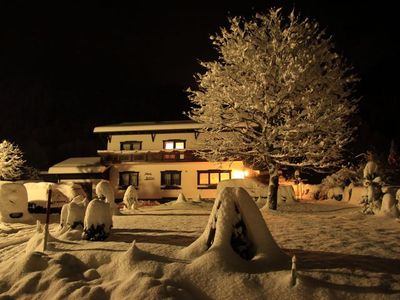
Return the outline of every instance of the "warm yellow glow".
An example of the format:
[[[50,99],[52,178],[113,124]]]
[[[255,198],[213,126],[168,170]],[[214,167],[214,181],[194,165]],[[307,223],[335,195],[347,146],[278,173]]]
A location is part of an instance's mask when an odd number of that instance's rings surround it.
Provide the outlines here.
[[[185,143],[183,142],[176,142],[175,145],[175,149],[179,149],[180,150],[185,148],[184,145],[185,147]]]
[[[240,170],[232,170],[232,176],[231,174],[232,179],[244,179],[246,175],[245,176],[246,171]]]

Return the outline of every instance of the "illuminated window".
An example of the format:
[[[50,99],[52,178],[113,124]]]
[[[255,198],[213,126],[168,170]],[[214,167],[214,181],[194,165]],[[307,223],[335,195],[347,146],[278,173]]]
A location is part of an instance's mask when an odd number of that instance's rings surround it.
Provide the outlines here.
[[[181,150],[185,149],[186,145],[186,141],[184,140],[164,140],[163,143],[163,149],[170,150]]]
[[[134,172],[128,171],[130,172],[120,172],[119,175],[119,188],[121,189],[125,189],[129,186],[132,185],[136,187],[138,187],[139,181],[139,172]]]
[[[180,149],[185,149],[185,142],[183,141],[176,141],[175,144],[175,149],[182,150]]]
[[[140,141],[125,141],[120,143],[120,150],[141,150],[142,148],[142,142]]]
[[[181,184],[181,171],[177,171],[173,170],[174,171],[161,171],[161,185],[167,187],[176,186],[180,186]]]
[[[164,149],[170,150],[174,149],[174,142],[172,141],[164,141]]]
[[[199,180],[198,184],[201,185],[208,185],[209,183],[209,174],[205,172],[202,172],[198,174],[198,182]]]
[[[231,179],[231,171],[229,170],[200,170],[202,171],[197,171],[198,175],[198,184],[199,188],[216,188],[217,184],[221,181]]]

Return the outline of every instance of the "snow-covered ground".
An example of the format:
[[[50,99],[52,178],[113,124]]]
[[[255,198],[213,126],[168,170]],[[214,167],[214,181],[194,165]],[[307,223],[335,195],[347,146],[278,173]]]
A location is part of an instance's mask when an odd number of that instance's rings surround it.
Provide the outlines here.
[[[188,246],[202,234],[208,222],[213,203],[207,202],[194,203],[190,202],[173,203],[156,206],[140,207],[134,211],[123,211],[123,215],[114,215],[111,235],[106,241],[94,242],[76,239],[79,234],[59,235],[57,214],[52,216],[51,232],[49,250],[44,253],[31,251],[33,240],[27,245],[29,239],[36,234],[36,224],[0,224],[0,299],[220,299],[400,299],[400,223],[394,219],[363,215],[358,208],[342,202],[330,201],[282,204],[277,212],[262,211],[262,215],[278,245],[290,256],[296,254],[298,275],[296,286],[291,286],[290,261],[286,266],[242,269],[237,263],[241,257],[221,264],[214,260],[183,258],[181,250]],[[33,215],[40,218],[43,223],[44,215]]]

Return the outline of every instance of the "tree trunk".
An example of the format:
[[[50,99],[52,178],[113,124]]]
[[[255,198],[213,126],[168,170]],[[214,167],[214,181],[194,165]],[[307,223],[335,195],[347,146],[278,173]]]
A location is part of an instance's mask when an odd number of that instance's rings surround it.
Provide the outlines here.
[[[274,164],[270,164],[269,167],[269,192],[268,199],[269,209],[273,210],[277,210],[277,203],[279,180],[278,171],[278,167]]]

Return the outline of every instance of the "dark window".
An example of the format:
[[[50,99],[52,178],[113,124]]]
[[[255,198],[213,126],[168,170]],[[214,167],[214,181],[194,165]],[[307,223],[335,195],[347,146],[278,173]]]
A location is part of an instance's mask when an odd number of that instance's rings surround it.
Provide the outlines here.
[[[163,143],[163,149],[168,150],[182,150],[186,148],[186,140],[164,140]]]
[[[198,175],[197,177],[198,185],[199,188],[216,188],[217,184],[221,181],[231,179],[231,170],[200,170],[202,171],[197,171]]]
[[[126,188],[130,185],[132,185],[136,187],[138,187],[139,181],[139,172],[134,172],[128,171],[130,172],[120,172],[119,175],[119,186],[121,189],[125,189]]]
[[[176,153],[171,153],[167,152],[169,153],[163,153],[163,160],[176,160]]]
[[[142,148],[142,141],[125,141],[120,143],[120,150],[141,150]]]
[[[161,185],[167,187],[176,187],[181,185],[181,171],[161,171]]]

